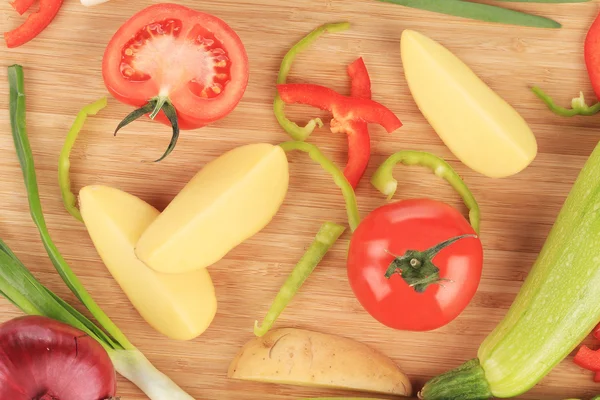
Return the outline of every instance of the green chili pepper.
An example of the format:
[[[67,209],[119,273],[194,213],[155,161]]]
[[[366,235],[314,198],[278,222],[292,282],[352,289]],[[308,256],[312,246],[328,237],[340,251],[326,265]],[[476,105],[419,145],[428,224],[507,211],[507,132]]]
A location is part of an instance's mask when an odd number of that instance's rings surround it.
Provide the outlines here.
[[[342,191],[346,203],[349,225],[352,232],[357,228],[360,221],[360,215],[358,209],[355,193],[352,187],[340,169],[331,161],[315,146],[305,142],[294,141],[290,142],[285,142],[279,145],[287,152],[294,150],[298,150],[307,153],[312,159],[318,163],[328,172],[332,175],[336,184]]]
[[[314,240],[308,249],[297,264],[278,293],[261,325],[255,322],[254,332],[256,336],[261,337],[265,335],[271,328],[279,316],[289,303],[329,250],[343,233],[346,227],[330,222],[325,222],[321,227]]]
[[[323,34],[329,32],[333,33],[343,31],[349,29],[350,24],[346,22],[341,23],[334,23],[322,25],[311,32],[292,47],[285,56],[281,64],[277,80],[277,84],[285,84],[294,60],[297,54],[305,50]],[[286,117],[284,112],[285,104],[277,92],[274,102],[274,111],[276,118],[281,126],[294,140],[301,141],[306,140],[317,126],[323,127],[322,119],[316,118],[308,122],[305,127],[301,127]]]
[[[384,2],[391,3],[407,7],[430,11],[454,16],[489,22],[543,28],[561,28],[561,24],[551,19],[490,5],[461,0],[378,0]]]
[[[579,115],[584,116],[591,116],[600,112],[600,102],[598,102],[592,106],[587,106],[583,92],[580,92],[580,96],[572,99],[571,110],[555,104],[553,99],[538,87],[533,87],[532,90],[547,106],[551,111],[560,116],[567,117],[571,117]]]
[[[71,215],[81,222],[84,222],[76,205],[76,197],[71,190],[71,183],[69,174],[70,170],[70,154],[80,131],[83,127],[87,116],[91,115],[95,115],[107,105],[106,97],[84,107],[78,114],[65,140],[59,159],[59,165],[58,170],[59,182],[64,206]]]
[[[476,233],[479,233],[480,219],[480,212],[478,204],[469,189],[460,177],[449,164],[442,159],[430,153],[413,151],[401,151],[390,156],[378,169],[373,176],[371,182],[382,194],[387,195],[389,200],[393,197],[397,189],[398,183],[394,178],[392,174],[392,169],[399,163],[406,165],[418,165],[426,167],[433,171],[436,175],[446,180],[461,196],[469,211],[470,222]]]

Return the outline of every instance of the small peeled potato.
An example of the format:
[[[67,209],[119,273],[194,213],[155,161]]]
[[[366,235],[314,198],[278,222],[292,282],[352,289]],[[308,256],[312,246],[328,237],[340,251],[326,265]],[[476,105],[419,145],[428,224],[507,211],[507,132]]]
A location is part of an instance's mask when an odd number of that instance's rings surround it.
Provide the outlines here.
[[[363,344],[347,338],[298,329],[287,328],[273,330],[262,337],[253,339],[244,345],[229,366],[228,377],[234,379],[283,384],[341,389],[393,395],[410,396],[412,391],[411,383],[408,378],[391,359]]]

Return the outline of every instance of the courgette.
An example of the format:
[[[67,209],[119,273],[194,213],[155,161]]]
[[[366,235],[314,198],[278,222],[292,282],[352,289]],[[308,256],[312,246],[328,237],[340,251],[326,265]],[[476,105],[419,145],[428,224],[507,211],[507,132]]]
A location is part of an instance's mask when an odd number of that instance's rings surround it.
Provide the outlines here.
[[[600,319],[600,144],[598,144],[582,169],[570,192],[530,273],[505,318],[485,340],[479,348],[478,358],[470,361],[459,368],[434,378],[425,385],[418,397],[428,400],[472,400],[515,397],[530,390],[575,349],[591,332]]]

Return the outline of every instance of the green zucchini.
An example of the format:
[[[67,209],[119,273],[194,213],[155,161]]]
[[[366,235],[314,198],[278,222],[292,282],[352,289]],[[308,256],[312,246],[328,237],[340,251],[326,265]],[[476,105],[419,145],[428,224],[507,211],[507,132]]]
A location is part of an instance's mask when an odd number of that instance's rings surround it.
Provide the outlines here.
[[[459,368],[437,377],[428,382],[419,395],[426,400],[471,400],[514,397],[523,394],[533,387],[564,359],[588,336],[600,319],[600,142],[585,164],[571,190],[530,273],[505,318],[485,340],[479,348],[477,359],[470,361]]]

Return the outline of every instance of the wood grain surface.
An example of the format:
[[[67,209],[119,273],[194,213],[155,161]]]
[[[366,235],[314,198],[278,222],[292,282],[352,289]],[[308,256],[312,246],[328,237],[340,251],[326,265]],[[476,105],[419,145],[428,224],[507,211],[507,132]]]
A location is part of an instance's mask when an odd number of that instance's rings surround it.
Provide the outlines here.
[[[141,163],[161,155],[171,136],[167,127],[145,120],[128,125],[116,138],[111,133],[130,108],[110,98],[108,108],[89,120],[71,158],[74,189],[90,184],[108,184],[135,194],[162,210],[191,177],[210,160],[239,145],[260,142],[277,143],[288,139],[271,112],[276,74],[283,55],[294,42],[321,23],[348,20],[354,26],[347,32],[326,36],[295,62],[290,81],[325,84],[349,94],[346,66],[362,55],[373,80],[373,98],[391,108],[404,121],[404,127],[391,135],[372,125],[373,157],[366,177],[391,153],[404,149],[427,150],[445,158],[462,174],[481,205],[485,267],[479,291],[466,311],[450,325],[434,332],[414,333],[389,330],[370,317],[354,298],[346,279],[345,258],[349,234],[343,236],[280,318],[277,326],[307,328],[357,339],[389,355],[408,373],[416,385],[475,356],[480,343],[506,313],[537,255],[581,167],[597,143],[599,117],[558,118],[549,112],[528,89],[536,83],[565,105],[581,90],[593,100],[582,54],[584,36],[598,10],[597,3],[556,5],[503,3],[503,5],[552,17],[565,25],[559,31],[486,24],[365,0],[176,0],[180,3],[221,17],[238,32],[248,51],[251,71],[249,87],[241,103],[227,118],[201,130],[183,132],[175,152],[160,164]],[[77,304],[50,264],[29,215],[25,190],[10,135],[6,66],[16,63],[24,65],[29,133],[39,179],[41,197],[49,229],[60,250],[97,301],[151,361],[199,400],[282,400],[349,393],[276,385],[245,383],[226,379],[227,366],[237,351],[251,337],[254,319],[261,319],[284,280],[325,220],[345,222],[344,200],[329,178],[303,154],[291,154],[291,185],[284,206],[269,226],[210,268],[218,297],[218,313],[207,333],[190,342],[175,342],[159,335],[142,320],[102,264],[84,227],[63,209],[57,179],[57,159],[67,131],[81,107],[107,94],[100,74],[103,50],[117,28],[131,15],[154,2],[149,0],[114,0],[94,8],[85,8],[76,0],[67,0],[54,22],[37,39],[17,49],[0,48],[0,235],[39,279],[71,303]],[[410,27],[445,44],[525,117],[538,139],[539,155],[529,168],[513,177],[496,181],[479,175],[458,162],[419,113],[404,79],[399,49],[401,31]],[[588,398],[600,391],[600,387],[568,358],[523,399]],[[401,185],[396,198],[433,197],[464,209],[458,196],[442,181],[420,168],[397,169]],[[309,139],[341,165],[346,161],[346,139],[323,128]],[[362,216],[386,201],[366,180],[356,189]],[[0,3],[0,32],[14,28],[22,21],[5,0]],[[136,400],[146,398],[131,384],[120,378],[119,391],[122,400]],[[12,305],[0,298],[0,323],[21,314]],[[315,113],[308,107],[287,107],[299,122]]]

